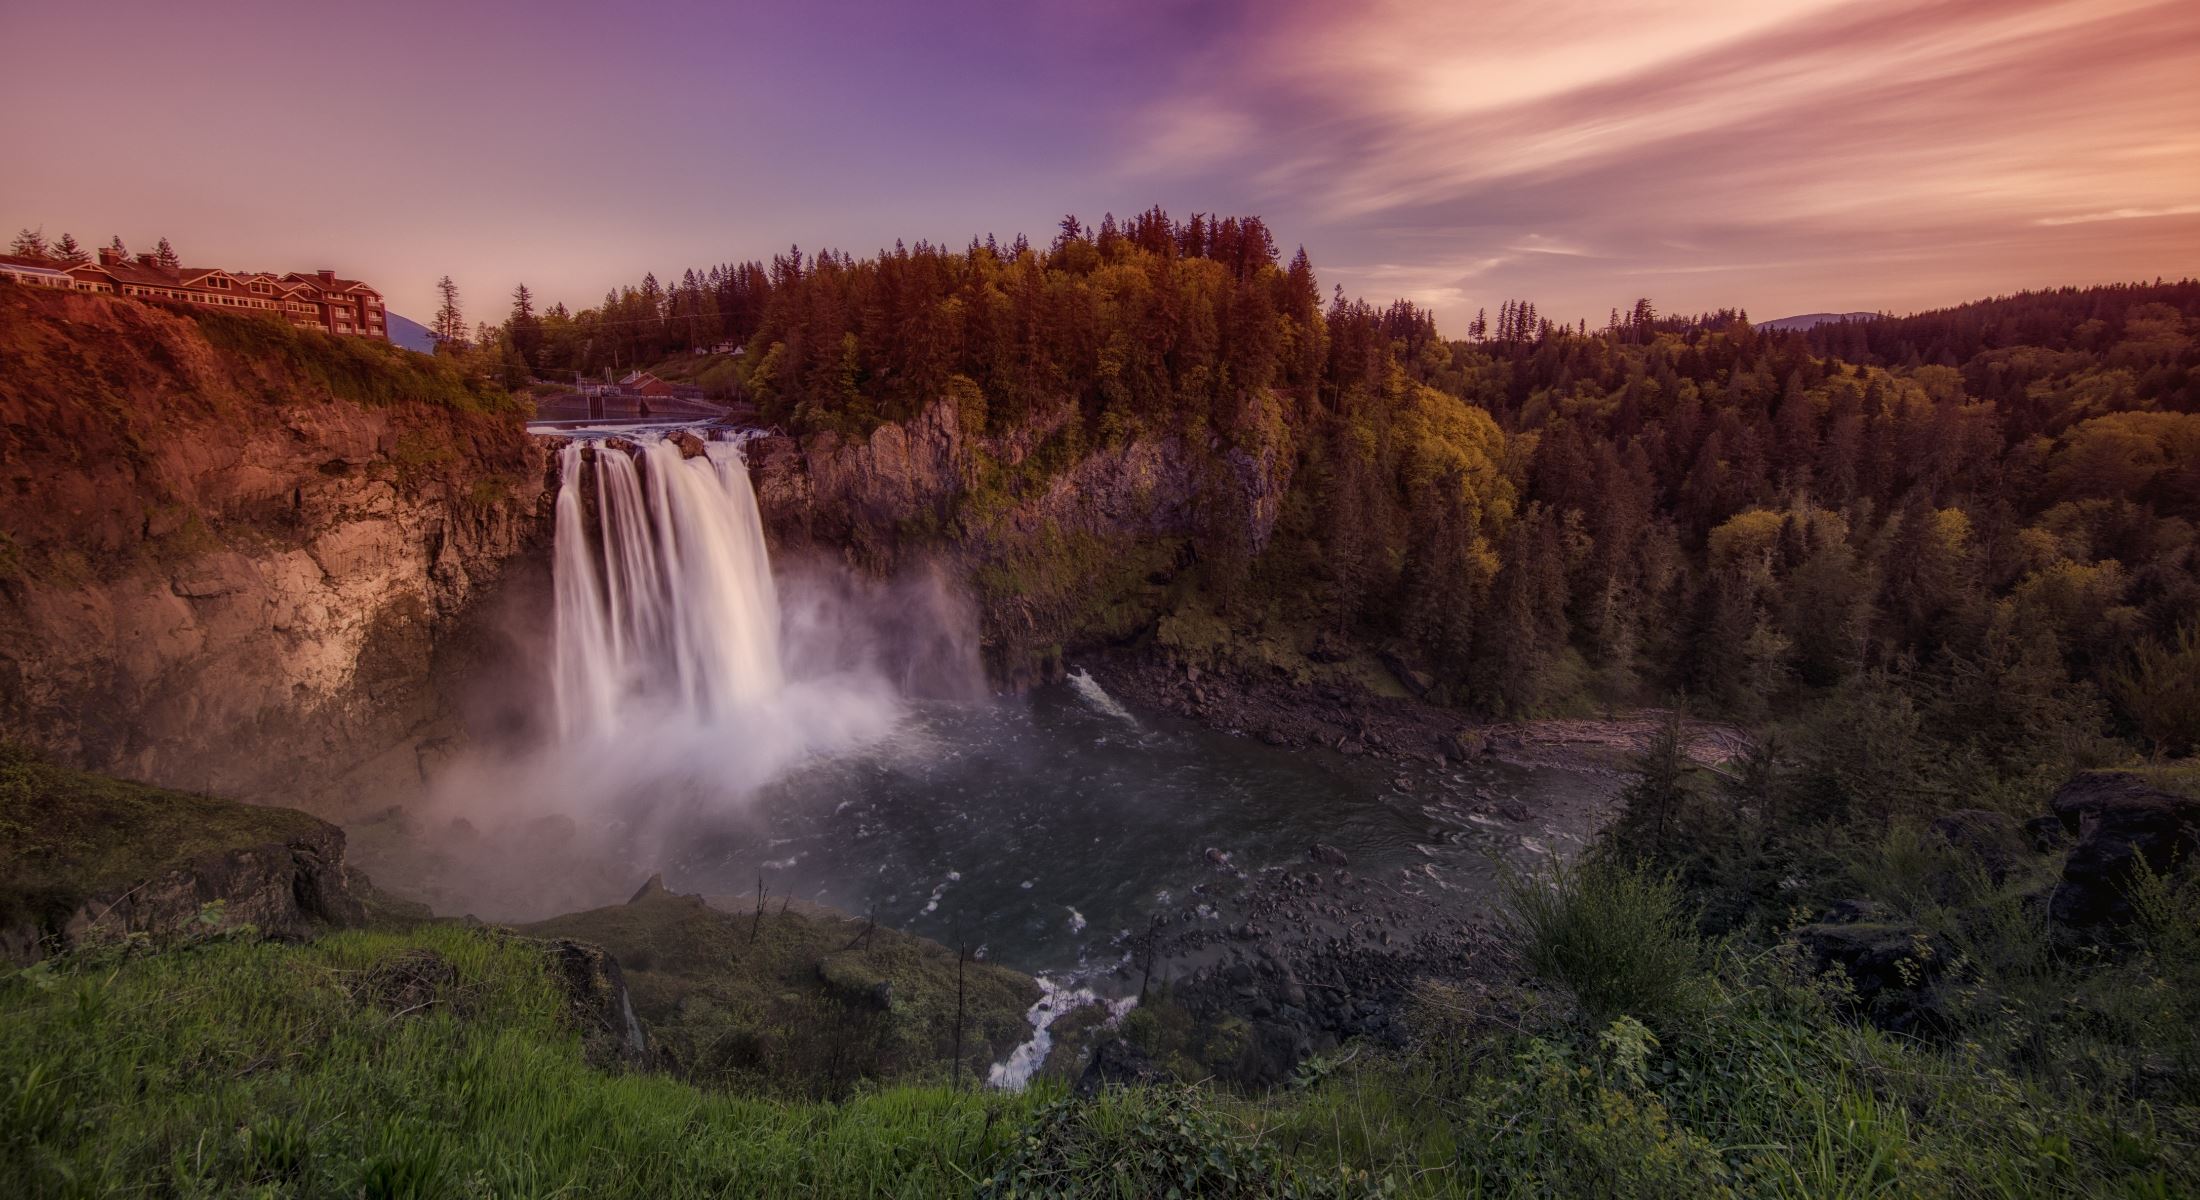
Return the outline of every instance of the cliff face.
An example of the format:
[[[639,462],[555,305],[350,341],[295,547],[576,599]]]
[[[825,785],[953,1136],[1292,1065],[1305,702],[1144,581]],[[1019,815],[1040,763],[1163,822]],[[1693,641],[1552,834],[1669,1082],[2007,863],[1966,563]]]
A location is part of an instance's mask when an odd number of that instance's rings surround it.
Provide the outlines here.
[[[1064,648],[1132,637],[1152,625],[1180,573],[1201,553],[1234,546],[1251,554],[1265,543],[1277,519],[1292,460],[1283,423],[1258,412],[1247,413],[1239,443],[1192,445],[1176,434],[1133,434],[1090,445],[1068,408],[1002,436],[973,435],[955,405],[941,400],[907,423],[882,425],[866,438],[770,436],[751,444],[750,460],[767,529],[781,551],[825,548],[879,574],[941,559],[972,587],[989,667],[1004,683],[1017,684],[1058,671]]]
[[[542,456],[509,403],[458,380],[445,365],[384,346],[344,344],[256,319],[0,286],[0,701],[0,735],[36,743],[79,765],[130,777],[341,811],[344,799],[418,777],[417,745],[438,733],[433,664],[512,559],[541,538]]]

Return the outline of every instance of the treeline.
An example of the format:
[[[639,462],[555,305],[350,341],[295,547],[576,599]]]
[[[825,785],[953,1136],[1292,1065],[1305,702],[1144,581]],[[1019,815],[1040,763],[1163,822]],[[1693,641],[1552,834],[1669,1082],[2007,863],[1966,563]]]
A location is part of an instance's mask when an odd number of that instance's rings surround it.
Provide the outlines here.
[[[1220,461],[1241,447],[1285,445],[1296,464],[1274,536],[1256,554],[1231,487],[1216,484],[1194,550],[1210,601],[1235,619],[1388,646],[1428,672],[1438,697],[1497,714],[1683,693],[1745,716],[1861,678],[1913,677],[1963,689],[1978,740],[2136,736],[2166,751],[2191,748],[2194,716],[2139,675],[2200,618],[2200,357],[2194,339],[2200,284],[2187,282],[2031,293],[1937,313],[1784,332],[1757,331],[1740,311],[1663,317],[1644,299],[1597,328],[1556,325],[1514,301],[1452,341],[1416,306],[1324,297],[1303,250],[1287,262],[1258,218],[1173,220],[1156,208],[1125,222],[1065,219],[1051,244],[899,245],[872,258],[796,253],[625,290],[579,317],[552,310],[528,336],[541,363],[632,362],[730,342],[744,349],[735,386],[768,424],[859,433],[948,397],[978,429],[1012,431],[1042,410],[1072,452],[1143,431],[1179,435]]]

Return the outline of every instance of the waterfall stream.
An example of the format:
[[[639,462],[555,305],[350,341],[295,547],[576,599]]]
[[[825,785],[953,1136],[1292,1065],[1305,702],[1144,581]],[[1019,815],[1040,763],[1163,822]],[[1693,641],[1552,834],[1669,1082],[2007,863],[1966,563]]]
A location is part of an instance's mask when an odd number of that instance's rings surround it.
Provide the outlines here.
[[[715,725],[778,699],[785,686],[778,603],[758,509],[739,443],[711,441],[691,458],[670,437],[641,441],[634,457],[607,443],[588,450],[577,440],[562,451],[554,552],[555,607],[553,683],[559,736],[568,743],[629,735],[642,721],[654,725],[672,717],[694,725]],[[596,511],[593,524],[585,507],[591,481]]]

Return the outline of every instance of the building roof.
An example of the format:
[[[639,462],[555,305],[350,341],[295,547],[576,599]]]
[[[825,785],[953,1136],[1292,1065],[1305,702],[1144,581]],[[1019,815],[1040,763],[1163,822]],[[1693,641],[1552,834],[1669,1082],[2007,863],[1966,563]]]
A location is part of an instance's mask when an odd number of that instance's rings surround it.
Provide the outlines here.
[[[287,281],[295,281],[311,285],[326,293],[339,294],[362,288],[373,291],[360,281],[337,277],[325,278],[315,273],[292,272],[282,277]]]
[[[116,282],[137,285],[168,287],[181,287],[180,272],[153,264],[131,260],[112,263],[100,264],[97,269],[113,278]]]
[[[67,276],[67,266],[56,261],[17,255],[0,255],[0,265],[4,265],[15,271],[60,276]]]

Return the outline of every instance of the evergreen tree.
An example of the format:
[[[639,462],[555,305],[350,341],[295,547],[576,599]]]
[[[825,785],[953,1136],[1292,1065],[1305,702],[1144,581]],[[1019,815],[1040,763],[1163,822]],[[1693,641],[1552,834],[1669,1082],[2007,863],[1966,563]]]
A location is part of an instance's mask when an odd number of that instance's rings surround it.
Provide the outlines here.
[[[90,261],[90,256],[76,241],[70,233],[64,232],[60,239],[53,245],[51,253],[55,261],[70,266],[84,265]]]
[[[155,264],[161,267],[172,270],[180,269],[180,259],[167,238],[163,237],[157,243],[155,253]]]
[[[18,234],[11,246],[10,253],[17,256],[42,260],[49,258],[49,248],[41,230],[24,228]]]
[[[1623,849],[1660,865],[1668,860],[1669,841],[1679,837],[1692,791],[1688,776],[1692,765],[1687,754],[1685,725],[1679,710],[1669,711],[1652,733],[1646,747],[1631,761],[1631,778],[1621,794],[1626,808],[1617,837]]]
[[[531,290],[522,282],[514,288],[512,310],[505,327],[506,339],[514,352],[527,364],[540,363],[544,340],[543,321],[536,316]]]
[[[450,277],[446,275],[437,280],[436,288],[442,300],[431,322],[430,334],[436,339],[438,352],[453,351],[465,348],[465,321],[459,305],[458,288]]]

